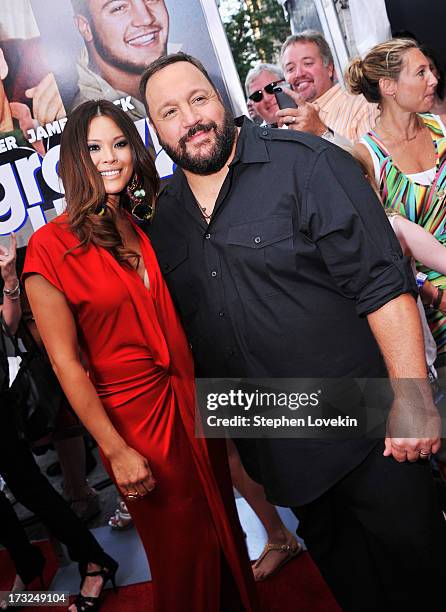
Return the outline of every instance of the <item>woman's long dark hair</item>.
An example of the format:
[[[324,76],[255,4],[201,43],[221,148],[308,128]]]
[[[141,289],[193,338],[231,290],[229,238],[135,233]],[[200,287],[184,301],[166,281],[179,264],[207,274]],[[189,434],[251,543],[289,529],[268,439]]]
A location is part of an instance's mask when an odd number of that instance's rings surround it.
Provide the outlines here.
[[[87,143],[90,123],[97,116],[108,116],[121,129],[131,148],[132,152],[134,171],[146,193],[148,201],[154,204],[159,188],[159,179],[154,163],[141,138],[133,122],[124,112],[111,102],[103,100],[85,102],[75,109],[70,115],[64,129],[61,141],[60,159],[58,171],[64,186],[67,205],[66,211],[70,228],[80,241],[80,246],[96,245],[107,249],[119,263],[134,266],[138,259],[137,254],[125,247],[116,224],[116,212],[107,206],[106,214],[100,215],[96,213],[106,204],[107,198],[102,177],[93,163]],[[122,207],[129,209],[130,203],[127,194],[122,192],[120,202]]]

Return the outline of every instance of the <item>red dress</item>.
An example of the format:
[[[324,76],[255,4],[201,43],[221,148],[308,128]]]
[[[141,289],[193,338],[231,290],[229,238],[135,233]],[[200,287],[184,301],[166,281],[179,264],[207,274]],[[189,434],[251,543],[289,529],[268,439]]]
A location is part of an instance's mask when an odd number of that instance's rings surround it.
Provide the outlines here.
[[[186,609],[195,612],[216,612],[220,610],[220,598],[231,593],[232,598],[224,608],[232,612],[257,609],[254,585],[235,507],[223,441],[195,438],[193,365],[189,347],[148,238],[136,227],[150,286],[148,291],[137,272],[123,267],[104,249],[99,247],[79,248],[64,256],[66,251],[79,243],[66,224],[66,216],[62,215],[36,232],[29,242],[23,274],[38,273],[63,292],[75,318],[80,346],[87,359],[90,376],[111,421],[128,444],[147,458],[157,483],[155,489],[141,500],[129,503],[129,508],[149,559],[153,580],[155,612],[178,612]],[[226,567],[230,569],[232,588],[219,588]]]

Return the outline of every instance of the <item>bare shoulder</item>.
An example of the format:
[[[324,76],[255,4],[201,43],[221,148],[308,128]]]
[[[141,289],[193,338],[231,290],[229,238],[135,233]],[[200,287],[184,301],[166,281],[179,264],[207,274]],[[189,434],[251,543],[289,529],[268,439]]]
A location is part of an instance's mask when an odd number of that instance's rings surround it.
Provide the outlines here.
[[[369,176],[374,177],[374,170],[373,161],[367,148],[364,144],[360,143],[356,143],[353,148],[351,152],[353,156],[358,162],[361,166],[365,174]]]

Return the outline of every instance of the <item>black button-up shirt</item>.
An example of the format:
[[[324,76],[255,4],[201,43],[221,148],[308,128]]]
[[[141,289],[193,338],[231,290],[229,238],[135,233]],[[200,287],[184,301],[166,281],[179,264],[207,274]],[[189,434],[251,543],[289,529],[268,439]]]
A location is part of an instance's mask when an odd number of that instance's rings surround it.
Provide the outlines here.
[[[197,377],[379,377],[385,373],[382,357],[365,317],[402,293],[417,293],[412,272],[379,202],[356,163],[348,153],[321,139],[299,132],[259,127],[245,120],[240,132],[235,155],[216,202],[210,223],[205,221],[181,169],[177,169],[172,180],[160,196],[150,236],[171,293],[182,318],[194,354]],[[270,486],[270,496],[277,501],[280,493],[275,494]]]

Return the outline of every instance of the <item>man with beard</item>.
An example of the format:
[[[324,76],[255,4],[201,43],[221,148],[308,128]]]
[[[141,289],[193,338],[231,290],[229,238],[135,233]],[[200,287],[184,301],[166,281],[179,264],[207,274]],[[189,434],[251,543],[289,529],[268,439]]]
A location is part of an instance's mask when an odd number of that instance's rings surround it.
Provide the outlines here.
[[[89,99],[106,99],[113,102],[131,96],[131,105],[125,109],[134,121],[145,117],[145,110],[139,94],[139,84],[141,73],[155,59],[166,54],[169,25],[169,18],[164,0],[156,0],[149,2],[142,0],[72,0],[76,26],[84,40],[85,44],[78,63],[79,83],[79,92],[74,101],[73,108]]]
[[[446,578],[443,556],[446,543],[446,525],[435,495],[428,457],[440,448],[438,414],[432,403],[425,362],[422,332],[416,305],[414,278],[378,200],[351,156],[338,147],[307,134],[255,126],[246,117],[239,132],[204,68],[196,59],[180,53],[156,59],[141,78],[141,94],[145,96],[148,115],[164,148],[178,165],[172,180],[160,196],[150,236],[191,343],[198,377],[344,379],[382,377],[389,373],[392,379],[413,378],[417,394],[416,411],[394,380],[395,394],[385,440],[370,436],[281,439],[266,436],[257,440],[236,440],[251,476],[263,484],[270,502],[291,507],[300,520],[299,532],[344,611],[432,609]],[[411,418],[412,430],[395,429],[400,419]]]
[[[286,124],[289,128],[307,132],[320,136],[341,146],[353,144],[374,127],[378,113],[377,105],[368,103],[363,96],[354,96],[345,91],[335,80],[334,63],[330,47],[320,32],[308,30],[301,33],[288,36],[281,49],[281,64],[286,81],[290,84],[291,90],[283,90],[297,103],[298,109],[282,109],[278,114],[279,127]]]

